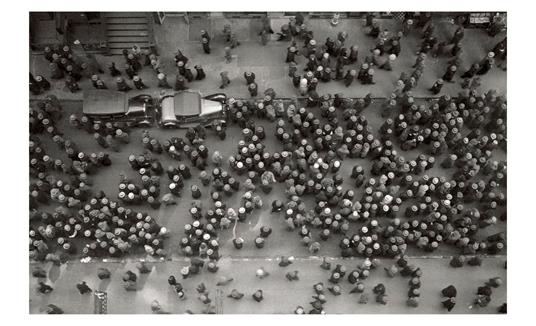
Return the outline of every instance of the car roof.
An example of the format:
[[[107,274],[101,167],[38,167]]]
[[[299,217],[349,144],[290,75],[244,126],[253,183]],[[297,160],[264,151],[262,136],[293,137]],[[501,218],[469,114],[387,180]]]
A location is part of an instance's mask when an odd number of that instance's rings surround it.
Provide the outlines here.
[[[83,114],[94,115],[104,115],[126,113],[128,109],[128,105],[125,94],[118,91],[108,90],[89,90],[84,92],[83,109]]]
[[[197,92],[191,91],[181,91],[183,92],[176,93],[174,97],[174,111],[177,116],[193,116],[201,114],[201,94]]]

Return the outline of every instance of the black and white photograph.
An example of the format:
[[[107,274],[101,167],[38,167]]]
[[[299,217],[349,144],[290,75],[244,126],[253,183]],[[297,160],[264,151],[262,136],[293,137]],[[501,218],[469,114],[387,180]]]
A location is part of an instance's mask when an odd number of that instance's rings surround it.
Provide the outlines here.
[[[51,314],[171,314],[308,314],[499,315],[507,313],[507,146],[507,45],[509,11],[469,10],[360,11],[358,3],[346,10],[312,11],[302,4],[301,11],[253,10],[244,3],[243,12],[221,11],[61,11],[28,10],[29,90],[20,91],[28,96],[29,116],[16,129],[29,122],[29,134],[19,141],[22,149],[29,145],[29,156],[15,160],[22,167],[29,164],[20,206],[29,205],[29,223],[19,217],[20,228],[28,231],[29,256],[18,250],[29,271],[21,273],[28,284],[27,314]],[[514,219],[531,219],[531,211]],[[532,106],[515,107],[513,115]]]

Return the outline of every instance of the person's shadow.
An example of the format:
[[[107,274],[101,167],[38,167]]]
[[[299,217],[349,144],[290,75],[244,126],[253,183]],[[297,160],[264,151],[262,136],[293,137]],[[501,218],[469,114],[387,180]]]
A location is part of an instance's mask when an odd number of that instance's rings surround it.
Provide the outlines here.
[[[61,266],[57,266],[56,264],[52,264],[51,268],[49,269],[48,276],[49,280],[53,283],[55,283],[59,278],[61,274]]]
[[[101,291],[106,291],[111,282],[120,266],[120,264],[105,264],[108,266],[106,266],[110,272],[110,276],[109,278],[100,280],[98,287],[98,290]],[[112,266],[114,267],[110,268],[108,268]]]
[[[149,276],[153,271],[155,269],[154,266],[155,265],[151,265],[147,264],[147,266],[150,270],[150,272],[146,273],[140,273],[138,270],[137,273],[138,274],[137,287],[138,291],[143,289],[144,286]]]

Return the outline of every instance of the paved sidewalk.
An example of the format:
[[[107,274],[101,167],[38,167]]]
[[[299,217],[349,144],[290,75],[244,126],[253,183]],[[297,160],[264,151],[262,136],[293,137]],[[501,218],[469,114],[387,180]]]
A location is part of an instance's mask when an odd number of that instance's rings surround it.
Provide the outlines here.
[[[218,18],[210,20],[192,20],[188,26],[181,17],[168,17],[163,25],[155,27],[155,39],[161,55],[160,59],[164,66],[170,83],[174,82],[176,73],[173,57],[178,48],[190,59],[192,69],[195,64],[202,64],[208,77],[203,81],[195,81],[188,85],[191,89],[198,90],[205,94],[219,92],[219,73],[224,70],[228,71],[232,84],[224,91],[230,96],[243,98],[249,96],[243,76],[244,71],[252,71],[256,74],[260,96],[266,88],[272,87],[280,97],[287,97],[299,96],[287,75],[289,67],[284,63],[288,42],[271,41],[268,45],[262,46],[257,32],[260,27],[260,19],[230,19]],[[370,92],[377,97],[388,97],[402,71],[411,72],[420,41],[419,32],[415,30],[406,38],[402,39],[402,55],[394,62],[394,70],[390,72],[377,69],[375,85],[362,85],[356,81],[347,89],[340,80],[327,83],[319,83],[318,94],[341,92],[350,97],[361,97]],[[326,19],[311,19],[307,25],[314,31],[315,39],[322,45],[328,36],[336,37],[338,32],[344,30],[349,34],[347,45],[357,44],[360,49],[359,62],[363,61],[369,50],[376,41],[366,36],[360,19],[343,19],[337,27],[332,27]],[[481,60],[489,50],[504,37],[503,34],[491,39],[482,29],[465,29],[463,65],[458,71],[463,72],[473,63]],[[426,68],[417,88],[413,92],[416,97],[427,97],[431,95],[427,90],[445,71],[447,58],[436,58],[428,57],[426,61]],[[242,44],[233,51],[233,59],[231,63],[224,63],[224,44],[221,33],[223,26],[228,20],[231,24]],[[501,94],[506,94],[506,72],[495,66],[488,74],[482,77],[482,90],[497,89]],[[81,99],[82,92],[71,94],[62,81],[52,81],[52,90],[48,92],[65,99]],[[35,74],[49,75],[47,62],[42,55],[30,55],[30,70]],[[142,92],[156,95],[158,91],[156,77],[151,68],[145,66],[139,75],[151,89]],[[209,55],[203,53],[198,37],[200,29],[207,29],[213,38],[212,44],[213,52]],[[455,25],[445,22],[437,22],[437,30],[439,42],[449,38],[455,29]],[[124,60],[121,56],[98,56],[99,62],[106,68],[113,60],[121,71]],[[446,83],[442,93],[456,94],[460,89],[460,77],[455,84]],[[392,31],[400,29],[394,20],[381,19],[382,28]],[[115,81],[107,72],[101,77],[110,88],[115,88]],[[92,89],[89,79],[84,79],[80,84],[81,89]],[[300,56],[298,64],[301,71],[306,60]],[[281,25],[285,20],[276,20],[273,25]],[[347,69],[358,68],[356,64]],[[141,92],[131,91],[133,95]]]
[[[345,278],[340,283],[342,294],[334,297],[328,290],[330,272],[320,269],[321,257],[297,259],[293,264],[284,268],[278,266],[278,261],[270,258],[252,259],[239,259],[225,258],[218,261],[219,271],[215,275],[204,270],[199,274],[185,280],[180,279],[180,268],[188,265],[187,260],[147,264],[152,270],[150,274],[139,275],[134,262],[118,263],[88,263],[70,262],[60,267],[42,264],[49,277],[45,282],[55,288],[52,293],[45,295],[36,293],[37,279],[30,276],[30,313],[42,313],[47,304],[54,304],[60,307],[67,313],[93,314],[93,294],[80,295],[75,286],[83,280],[94,290],[102,290],[108,292],[108,314],[151,314],[150,305],[153,300],[158,300],[164,310],[177,314],[184,313],[188,309],[195,313],[201,313],[205,306],[198,299],[197,286],[202,282],[206,285],[212,304],[216,303],[217,289],[221,290],[221,312],[228,314],[264,314],[269,313],[290,314],[299,304],[309,311],[313,300],[313,285],[322,281],[326,289],[325,311],[329,314],[344,313],[418,314],[431,313],[448,313],[441,305],[441,290],[452,283],[457,289],[456,305],[451,313],[496,313],[499,306],[506,301],[506,272],[503,258],[485,258],[482,267],[451,268],[448,259],[410,259],[409,263],[422,268],[420,305],[416,308],[406,307],[409,278],[398,275],[393,278],[387,277],[383,268],[391,266],[394,262],[390,260],[382,260],[379,269],[372,271],[370,277],[362,281],[370,301],[366,304],[358,304],[360,294],[349,294],[353,287]],[[492,299],[486,308],[477,307],[469,308],[476,295],[476,289],[492,277],[501,277],[505,284],[493,290]],[[129,269],[138,274],[138,292],[128,292],[123,288],[121,277]],[[166,279],[173,274],[185,289],[186,300],[180,300],[168,284]],[[343,264],[349,272],[362,264],[363,259],[328,259],[334,269],[336,264]],[[372,288],[379,283],[384,283],[388,297],[387,305],[376,303]],[[102,281],[97,278],[97,269],[103,265],[112,272],[111,279]],[[245,294],[239,302],[226,297],[234,288]],[[257,289],[263,289],[264,300],[259,304],[250,297]],[[271,275],[261,280],[255,276],[255,271],[262,266]],[[300,280],[289,282],[284,275],[297,269]],[[223,286],[215,286],[221,276],[234,278],[230,284]]]

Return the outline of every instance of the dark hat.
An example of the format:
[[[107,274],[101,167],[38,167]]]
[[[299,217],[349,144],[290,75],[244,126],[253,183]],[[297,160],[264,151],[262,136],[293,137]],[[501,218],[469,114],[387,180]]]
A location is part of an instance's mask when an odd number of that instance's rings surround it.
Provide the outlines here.
[[[443,296],[451,298],[452,297],[456,297],[457,293],[457,289],[452,285],[449,285],[441,291],[441,292]]]

